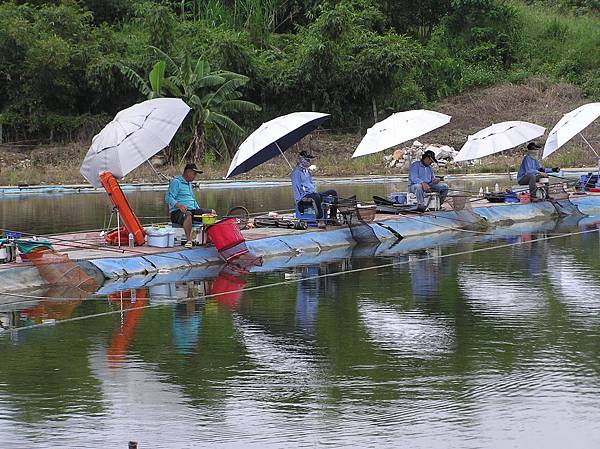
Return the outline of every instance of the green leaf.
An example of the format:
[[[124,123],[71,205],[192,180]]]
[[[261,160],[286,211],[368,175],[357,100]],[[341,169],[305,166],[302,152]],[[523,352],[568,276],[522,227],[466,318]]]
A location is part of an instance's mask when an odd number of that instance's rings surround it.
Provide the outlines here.
[[[203,105],[198,96],[197,95],[193,95],[189,98],[188,102],[189,106],[193,109],[203,109]]]
[[[160,61],[155,64],[153,68],[149,74],[149,78],[152,89],[153,92],[159,96],[161,95],[166,65],[165,61]]]
[[[236,123],[230,118],[222,114],[217,113],[213,112],[211,115],[211,122],[216,124],[225,129],[235,136],[238,137],[244,135],[244,130]]]
[[[122,64],[117,64],[117,66],[123,75],[144,95],[149,99],[152,91],[152,90],[141,76],[140,76],[132,69]]]
[[[206,76],[210,73],[210,66],[208,62],[199,58],[196,63],[196,65],[194,71],[198,79],[202,78]]]
[[[222,112],[256,112],[261,110],[261,107],[251,102],[243,100],[232,100],[223,103],[220,108]]]
[[[218,75],[207,75],[198,79],[197,84],[196,82],[197,87],[201,88],[206,87],[211,87],[216,86],[222,84],[226,82],[226,79]]]
[[[166,90],[174,96],[179,98],[183,97],[183,93],[179,87],[173,82],[171,78],[164,78],[162,82]]]

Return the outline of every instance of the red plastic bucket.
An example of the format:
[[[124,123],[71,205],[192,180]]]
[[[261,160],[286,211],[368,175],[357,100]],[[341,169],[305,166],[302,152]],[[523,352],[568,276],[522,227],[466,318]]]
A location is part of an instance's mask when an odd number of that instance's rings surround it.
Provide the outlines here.
[[[220,221],[213,225],[209,226],[207,231],[209,238],[224,259],[228,261],[233,258],[248,252],[248,250],[245,244],[245,240],[240,231],[237,222],[236,218],[229,218]]]
[[[236,219],[232,218],[228,218],[220,221],[215,224],[210,226],[207,231],[210,239],[218,251],[229,248],[245,241],[237,225]]]

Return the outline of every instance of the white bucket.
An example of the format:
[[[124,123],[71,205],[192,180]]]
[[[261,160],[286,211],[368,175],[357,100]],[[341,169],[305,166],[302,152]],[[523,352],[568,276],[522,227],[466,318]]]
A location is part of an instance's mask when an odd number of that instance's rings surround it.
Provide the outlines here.
[[[170,227],[165,228],[165,229],[168,236],[168,247],[174,247],[175,245],[175,229],[171,227]]]
[[[149,228],[146,229],[147,241],[147,245],[151,247],[169,247],[169,234],[163,229]]]

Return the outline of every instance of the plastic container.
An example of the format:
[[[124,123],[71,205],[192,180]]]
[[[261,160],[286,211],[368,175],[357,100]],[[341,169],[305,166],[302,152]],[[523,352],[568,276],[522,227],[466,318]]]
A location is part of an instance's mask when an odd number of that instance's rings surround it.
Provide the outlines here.
[[[15,243],[9,240],[5,239],[0,239],[0,263],[6,263],[15,262],[17,253]]]
[[[221,256],[227,261],[248,252],[244,237],[242,235],[237,224],[237,220],[233,218],[229,218],[220,221],[207,229],[208,236]]]
[[[405,205],[407,202],[407,193],[405,192],[394,192],[390,194],[390,200],[394,203]]]
[[[216,219],[217,219],[216,215],[210,214],[203,214],[202,216],[201,214],[202,222],[205,225],[212,225],[216,223]]]
[[[19,239],[22,237],[22,233],[16,231],[12,231],[8,230],[6,231],[5,232],[5,236],[10,239]]]
[[[168,235],[168,246],[170,247],[174,247],[175,245],[175,232],[174,228],[168,227],[170,228],[166,228],[166,231]]]
[[[206,245],[208,242],[207,234],[206,229],[208,229],[203,226],[200,226],[192,231],[192,238],[195,243],[199,245]]]
[[[146,229],[147,241],[147,245],[151,247],[164,247],[162,248],[169,247],[170,234],[163,229],[151,228]]]

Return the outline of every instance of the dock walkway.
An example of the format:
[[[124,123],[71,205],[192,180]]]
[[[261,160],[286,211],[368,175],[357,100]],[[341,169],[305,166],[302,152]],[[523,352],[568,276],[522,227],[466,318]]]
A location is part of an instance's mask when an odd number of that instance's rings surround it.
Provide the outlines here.
[[[222,264],[223,262],[215,248],[211,245],[185,249],[181,247],[167,248],[144,247],[122,248],[106,246],[99,233],[80,232],[49,236],[56,251],[66,254],[101,283],[106,279],[125,278],[129,276],[167,271],[182,268],[196,268]],[[502,226],[510,223],[553,219],[557,212],[551,202],[506,204],[497,204],[480,200],[472,203],[472,210],[454,211],[441,211],[420,215],[400,215],[378,214],[373,222],[368,225],[380,242],[397,240],[399,235],[403,237],[415,237],[452,231],[477,232],[467,230],[483,220],[491,226]],[[315,254],[343,247],[351,247],[358,244],[348,226],[329,226],[324,229],[313,228],[299,230],[276,228],[256,228],[243,231],[250,253],[265,258],[297,255],[307,253]],[[0,265],[0,291],[7,291],[38,287],[45,285],[36,268],[30,262],[18,260],[14,263]],[[600,194],[588,194],[581,196],[572,196],[571,200],[584,215],[600,215]]]

